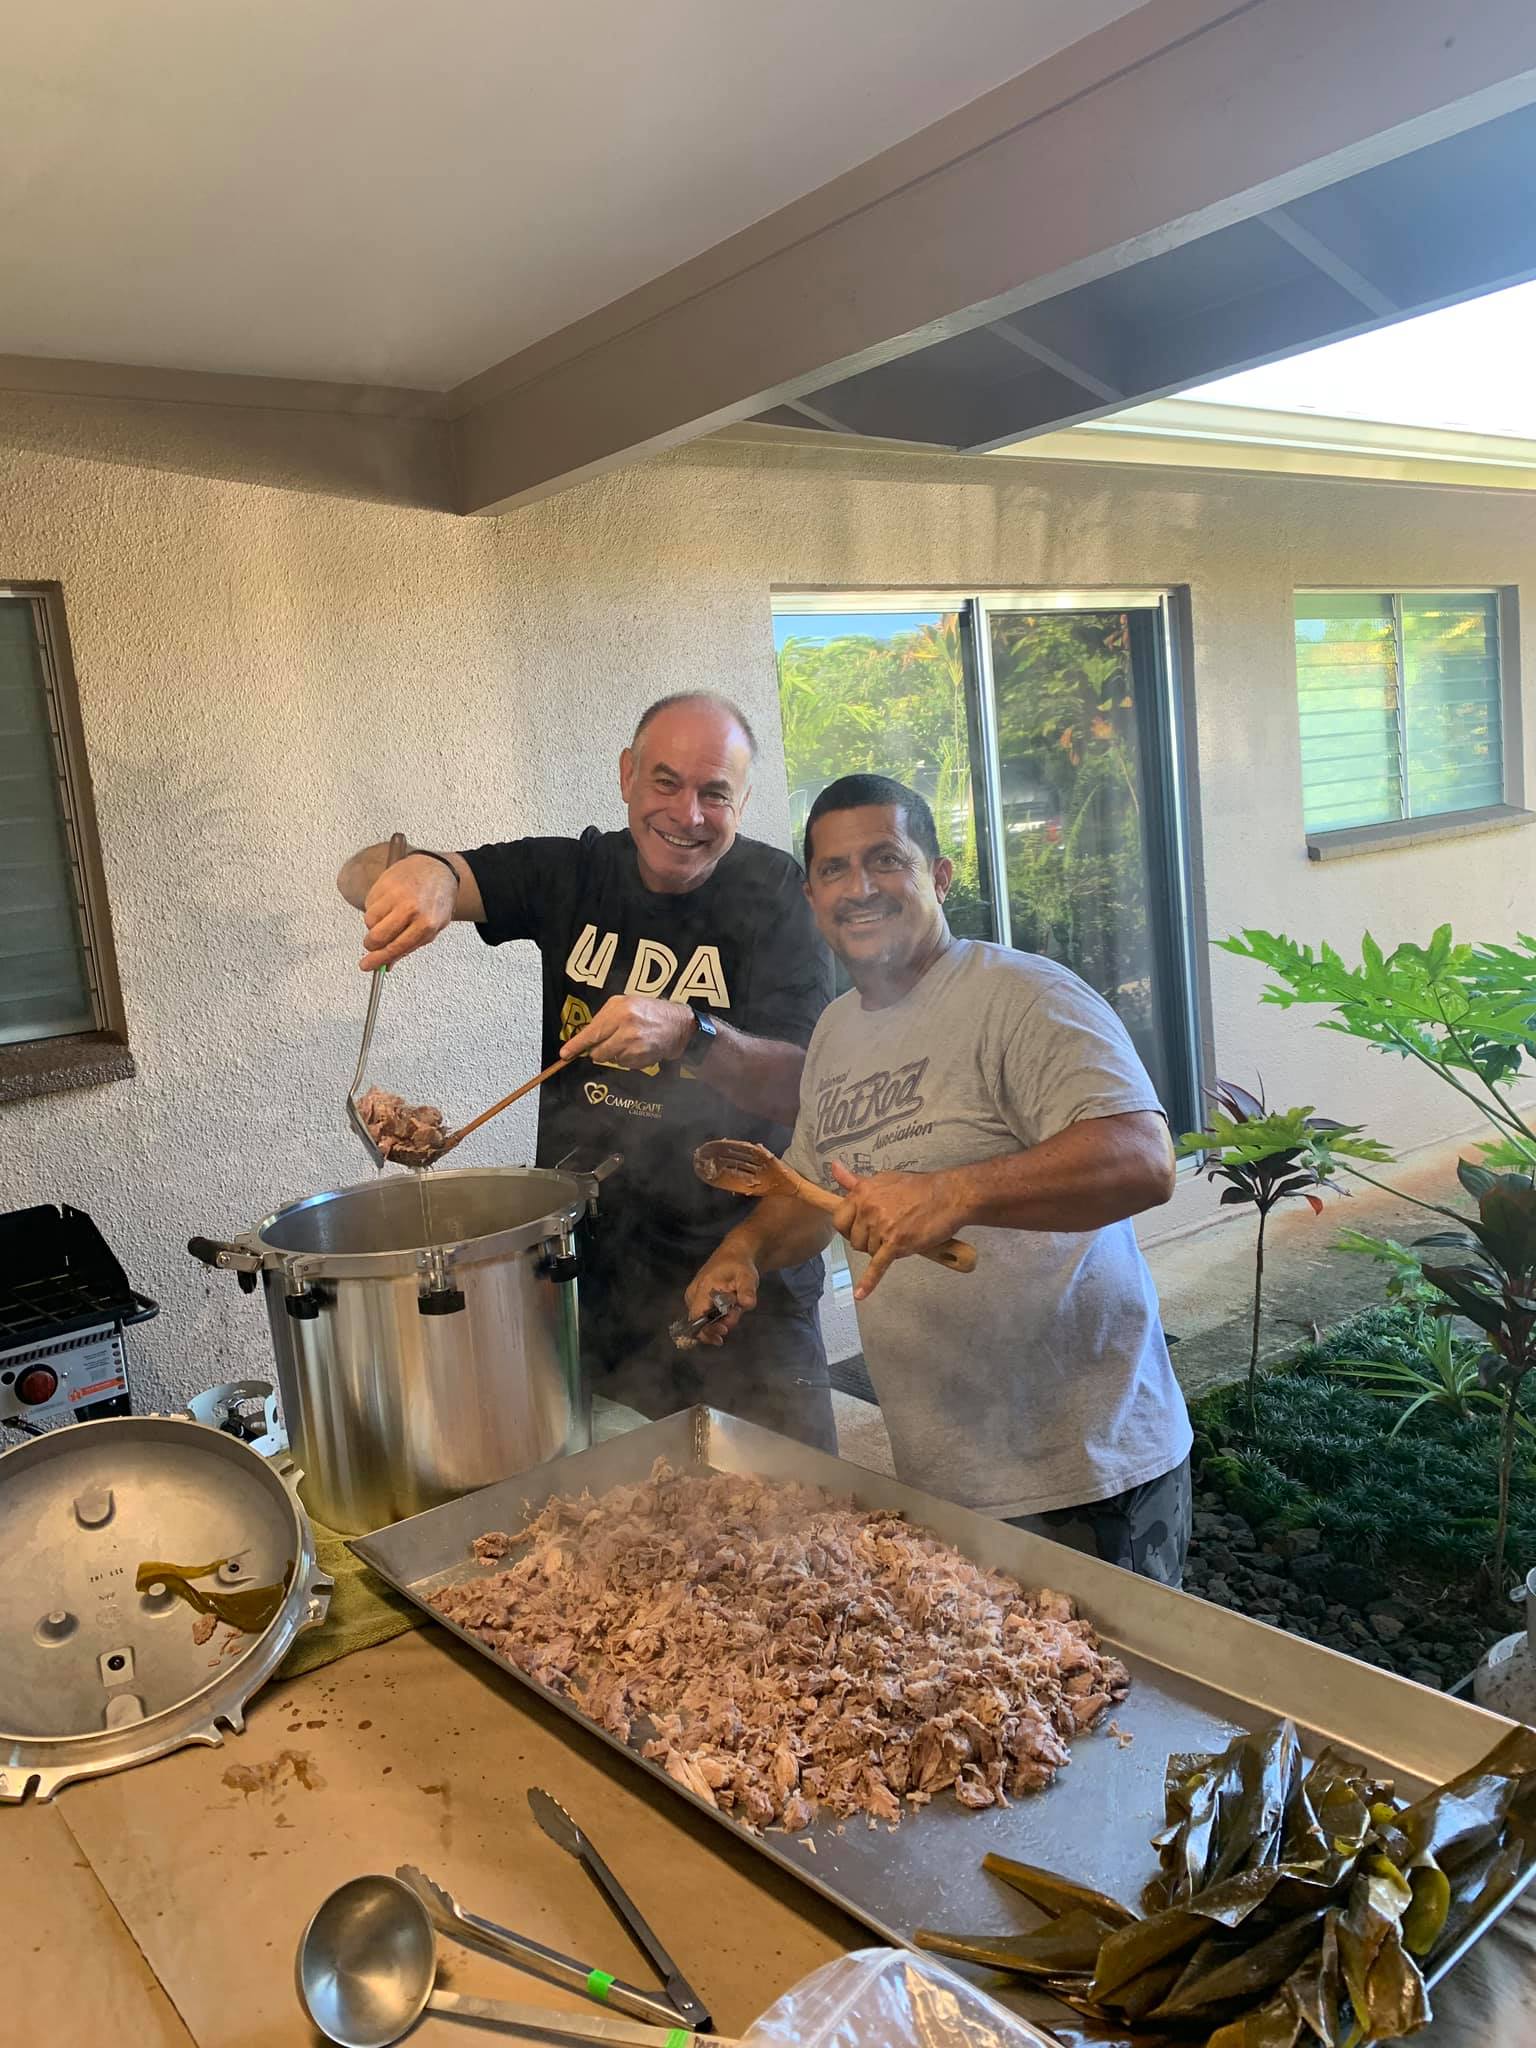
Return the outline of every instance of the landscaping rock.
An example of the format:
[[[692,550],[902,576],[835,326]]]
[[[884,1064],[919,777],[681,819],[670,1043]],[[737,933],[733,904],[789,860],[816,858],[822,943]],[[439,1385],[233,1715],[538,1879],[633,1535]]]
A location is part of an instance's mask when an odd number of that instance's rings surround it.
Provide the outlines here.
[[[1254,1570],[1251,1575],[1251,1584],[1255,1593],[1263,1597],[1268,1605],[1280,1603],[1294,1596],[1295,1589],[1291,1582],[1268,1571]]]
[[[1306,1591],[1326,1593],[1339,1605],[1344,1605],[1342,1596],[1334,1590],[1331,1582],[1336,1568],[1336,1561],[1323,1552],[1298,1556],[1290,1567],[1292,1579]]]
[[[1351,1562],[1336,1561],[1331,1561],[1325,1580],[1326,1591],[1347,1607],[1359,1609],[1380,1601],[1387,1594],[1387,1586],[1381,1574],[1371,1567]],[[1310,1563],[1310,1559],[1302,1559],[1297,1564]]]
[[[1201,1483],[1200,1457],[1197,1453],[1193,1527],[1185,1589],[1226,1610],[1234,1611],[1434,1689],[1457,1684],[1472,1670],[1497,1634],[1469,1588],[1441,1585],[1430,1570],[1422,1582],[1412,1566],[1412,1551],[1385,1553],[1379,1566],[1348,1538],[1313,1525],[1294,1529],[1236,1514],[1216,1487]]]

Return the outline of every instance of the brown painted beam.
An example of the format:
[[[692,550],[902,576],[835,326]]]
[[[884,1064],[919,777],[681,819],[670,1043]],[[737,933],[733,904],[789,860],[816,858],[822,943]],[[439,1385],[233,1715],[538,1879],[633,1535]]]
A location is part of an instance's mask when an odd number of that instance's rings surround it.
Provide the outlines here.
[[[1249,0],[1150,0],[1148,5],[738,237],[461,387],[449,400],[462,510],[499,510],[791,400],[1298,198],[1536,99],[1536,9],[1519,0]]]

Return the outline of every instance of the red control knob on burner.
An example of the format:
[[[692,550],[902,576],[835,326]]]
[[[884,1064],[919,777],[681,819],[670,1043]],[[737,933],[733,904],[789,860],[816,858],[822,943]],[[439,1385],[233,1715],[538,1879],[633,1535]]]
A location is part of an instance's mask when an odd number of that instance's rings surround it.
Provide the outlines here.
[[[39,1365],[29,1368],[20,1374],[14,1384],[15,1397],[22,1406],[40,1405],[52,1398],[59,1384],[57,1372],[46,1366]]]

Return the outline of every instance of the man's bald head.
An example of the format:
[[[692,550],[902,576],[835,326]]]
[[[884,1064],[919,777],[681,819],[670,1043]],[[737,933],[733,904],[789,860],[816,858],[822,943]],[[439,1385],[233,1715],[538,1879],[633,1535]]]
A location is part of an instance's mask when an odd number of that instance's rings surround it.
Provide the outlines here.
[[[681,707],[702,707],[735,724],[746,743],[749,759],[755,760],[757,749],[755,734],[743,711],[731,700],[717,693],[704,691],[690,691],[669,694],[655,701],[643,711],[637,723],[631,743],[631,750],[638,749],[643,735],[660,716]]]
[[[629,813],[629,826],[645,886],[659,894],[686,894],[706,881],[732,846],[749,794],[756,739],[739,707],[710,692],[686,692],[658,700],[640,717],[632,743],[621,755],[621,791]]]

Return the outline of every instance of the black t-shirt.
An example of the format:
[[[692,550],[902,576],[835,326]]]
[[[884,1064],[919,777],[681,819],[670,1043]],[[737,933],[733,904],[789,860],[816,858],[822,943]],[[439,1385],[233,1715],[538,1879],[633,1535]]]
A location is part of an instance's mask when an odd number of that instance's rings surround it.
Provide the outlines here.
[[[750,1035],[805,1045],[832,991],[831,964],[804,898],[802,872],[788,854],[739,837],[705,883],[685,894],[658,894],[644,887],[630,833],[588,827],[579,838],[526,838],[464,852],[487,912],[479,934],[490,945],[528,939],[541,950],[543,1064],[612,997],[627,993],[680,1001],[709,1011]],[[575,1150],[590,1164],[609,1151],[623,1153],[624,1165],[604,1187],[599,1209],[604,1264],[617,1276],[631,1256],[676,1267],[701,1263],[748,1205],[699,1181],[692,1168],[693,1148],[710,1137],[749,1138],[782,1152],[791,1131],[738,1109],[709,1086],[707,1059],[700,1046],[702,1072],[691,1078],[674,1062],[646,1071],[601,1067],[583,1059],[540,1091],[537,1162],[550,1167]]]

